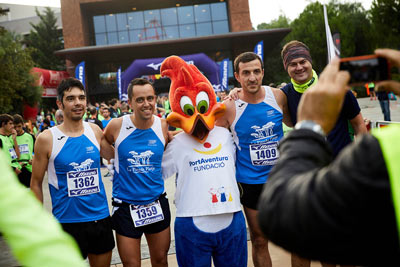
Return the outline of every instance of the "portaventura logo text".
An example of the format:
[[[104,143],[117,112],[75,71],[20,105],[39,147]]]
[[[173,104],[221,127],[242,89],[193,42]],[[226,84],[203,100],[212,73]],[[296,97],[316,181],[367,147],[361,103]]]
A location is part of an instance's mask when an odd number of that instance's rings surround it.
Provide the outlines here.
[[[225,167],[225,162],[223,161],[228,161],[228,157],[226,155],[225,157],[221,157],[205,158],[199,159],[195,161],[189,161],[189,166],[192,167],[194,172],[203,171],[212,169],[221,168]]]

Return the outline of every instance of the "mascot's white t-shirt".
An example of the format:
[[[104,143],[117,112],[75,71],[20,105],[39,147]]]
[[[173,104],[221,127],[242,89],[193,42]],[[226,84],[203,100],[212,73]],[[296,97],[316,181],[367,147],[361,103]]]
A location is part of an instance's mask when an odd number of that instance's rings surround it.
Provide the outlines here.
[[[231,134],[226,128],[219,127],[215,127],[209,134],[206,141],[202,144],[186,133],[181,133],[175,136],[173,140],[169,143],[163,156],[162,167],[163,178],[165,179],[176,173],[176,191],[175,195],[176,217],[189,217],[220,214],[237,212],[241,210],[239,194],[235,176],[235,148]]]

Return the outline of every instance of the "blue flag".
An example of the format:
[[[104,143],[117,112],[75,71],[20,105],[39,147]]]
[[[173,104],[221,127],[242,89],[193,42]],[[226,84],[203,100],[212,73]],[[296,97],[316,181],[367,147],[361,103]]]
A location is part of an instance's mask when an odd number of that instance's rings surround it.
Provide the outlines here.
[[[119,100],[123,101],[127,101],[127,96],[126,92],[124,95],[122,92],[122,87],[121,78],[122,72],[121,67],[119,67],[117,72],[117,76],[116,77],[118,90]]]
[[[227,59],[222,60],[220,64],[220,73],[221,89],[225,91],[228,89],[228,81],[229,63],[229,58],[225,58]]]
[[[83,85],[85,88],[85,61],[83,61],[77,65],[75,71],[75,78],[79,80]]]
[[[263,41],[261,41],[258,43],[257,44],[254,49],[254,53],[258,55],[261,59],[263,62],[263,54],[264,54],[263,52],[264,48]]]

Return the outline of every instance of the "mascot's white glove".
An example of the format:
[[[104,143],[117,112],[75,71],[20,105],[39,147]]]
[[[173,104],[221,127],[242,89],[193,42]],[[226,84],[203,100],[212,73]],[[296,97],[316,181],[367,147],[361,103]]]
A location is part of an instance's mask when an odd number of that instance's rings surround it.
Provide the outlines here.
[[[113,181],[114,171],[114,158],[112,158],[109,162],[109,164],[106,164],[107,170],[108,168],[108,174],[110,174],[105,176],[108,177],[110,181]]]

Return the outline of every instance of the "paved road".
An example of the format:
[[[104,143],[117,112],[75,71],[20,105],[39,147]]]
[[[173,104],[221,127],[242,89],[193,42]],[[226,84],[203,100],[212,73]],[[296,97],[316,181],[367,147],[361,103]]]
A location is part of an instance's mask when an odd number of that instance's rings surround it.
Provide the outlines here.
[[[379,102],[376,100],[372,101],[368,98],[358,99],[364,118],[368,118],[372,121],[378,121],[383,120],[383,115],[380,108]],[[290,254],[276,246],[271,245],[271,256],[275,267],[276,266],[290,266]],[[173,203],[175,188],[175,180],[173,176],[167,180],[165,185],[171,209],[171,220],[172,224],[171,231],[171,237],[174,239],[173,223],[175,219],[175,207]],[[19,266],[15,261],[7,247],[0,237],[0,266]],[[400,102],[396,101],[391,101],[390,103],[391,115],[392,121],[400,122]],[[44,204],[46,209],[51,212],[51,205],[47,183],[47,177],[45,177],[43,190],[44,194]],[[146,241],[143,237],[142,242],[142,250],[143,266],[151,266],[149,260],[145,260],[149,257]],[[112,183],[108,178],[103,178],[107,194],[109,200],[111,199]],[[119,264],[121,262],[116,248],[113,252],[112,265],[115,266],[123,266]],[[170,266],[176,266],[176,260],[174,255],[170,255],[169,258]],[[174,240],[171,243],[170,254],[175,253]],[[102,170],[103,177],[108,172],[104,167]],[[249,266],[252,266],[251,257],[249,257]],[[320,266],[319,263],[313,263],[312,266]],[[251,248],[249,248],[249,255],[251,255]],[[109,203],[109,204],[111,208],[111,203]]]
[[[371,101],[369,97],[367,98],[359,98],[358,101],[364,118],[367,118],[373,121],[383,121],[383,114],[381,110],[380,105],[378,100],[373,100]],[[390,101],[391,120],[394,122],[400,122],[400,101],[398,100],[396,101]]]

